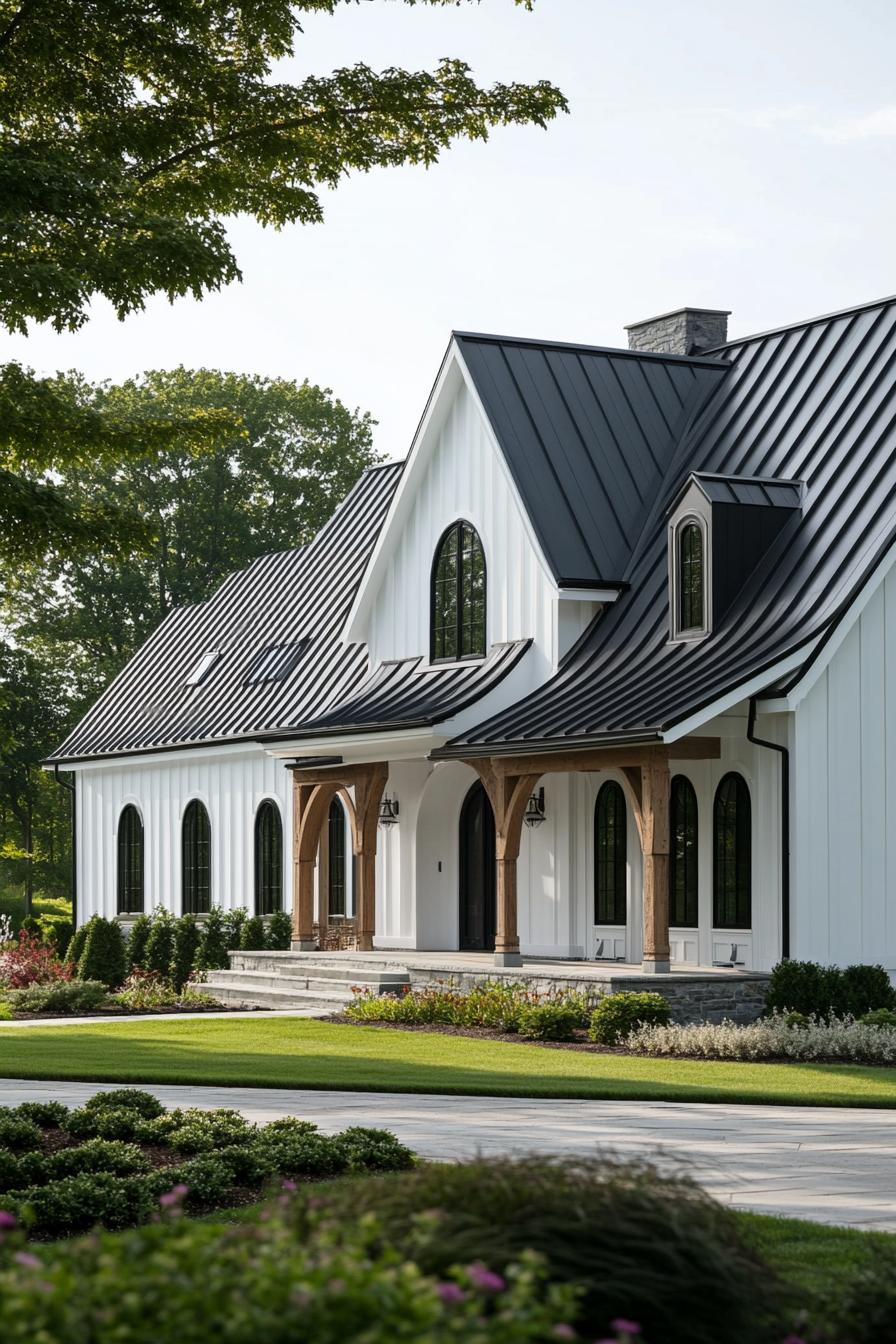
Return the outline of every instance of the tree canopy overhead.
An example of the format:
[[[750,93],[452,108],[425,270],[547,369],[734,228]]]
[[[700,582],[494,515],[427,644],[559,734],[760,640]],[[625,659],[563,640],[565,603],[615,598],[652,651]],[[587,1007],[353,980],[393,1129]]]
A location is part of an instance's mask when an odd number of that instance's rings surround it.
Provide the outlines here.
[[[561,92],[546,81],[479,86],[463,60],[445,59],[433,71],[374,70],[363,63],[294,82],[278,82],[277,62],[300,48],[302,13],[331,13],[354,0],[81,0],[0,0],[0,323],[24,332],[29,320],[48,321],[61,331],[84,323],[92,295],[103,295],[123,317],[155,293],[200,296],[240,275],[221,219],[242,212],[272,226],[321,220],[320,187],[335,187],[346,174],[382,166],[431,163],[456,139],[485,139],[493,127],[516,123],[543,126],[567,106]],[[450,5],[462,0],[403,0],[407,4]],[[515,0],[528,10],[533,0]]]

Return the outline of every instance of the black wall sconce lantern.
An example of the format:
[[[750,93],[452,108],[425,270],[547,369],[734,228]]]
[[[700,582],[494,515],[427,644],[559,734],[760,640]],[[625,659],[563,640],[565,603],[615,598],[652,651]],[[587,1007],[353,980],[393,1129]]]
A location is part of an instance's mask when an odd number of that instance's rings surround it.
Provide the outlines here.
[[[544,790],[542,786],[538,791],[532,794],[528,801],[524,816],[524,822],[528,827],[533,828],[541,825],[545,819],[545,797]]]
[[[399,812],[399,803],[397,798],[391,799],[388,794],[383,797],[380,805],[378,817],[378,824],[385,827],[391,827],[397,823]]]

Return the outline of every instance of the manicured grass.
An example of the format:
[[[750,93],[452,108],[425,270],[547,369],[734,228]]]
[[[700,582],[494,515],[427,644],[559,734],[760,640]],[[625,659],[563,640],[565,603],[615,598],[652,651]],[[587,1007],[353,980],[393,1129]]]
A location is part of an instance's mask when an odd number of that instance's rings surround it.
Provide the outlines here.
[[[896,1107],[896,1070],[844,1065],[779,1065],[640,1058],[548,1049],[534,1045],[335,1024],[316,1020],[235,1018],[206,1020],[100,1022],[88,1026],[0,1027],[0,1077],[445,1093],[689,1101]]]
[[[831,1226],[802,1220],[741,1212],[737,1215],[746,1238],[778,1272],[784,1280],[806,1293],[809,1301],[835,1297],[843,1286],[858,1273],[871,1266],[877,1253],[882,1250],[892,1253],[896,1248],[896,1237],[889,1233]]]

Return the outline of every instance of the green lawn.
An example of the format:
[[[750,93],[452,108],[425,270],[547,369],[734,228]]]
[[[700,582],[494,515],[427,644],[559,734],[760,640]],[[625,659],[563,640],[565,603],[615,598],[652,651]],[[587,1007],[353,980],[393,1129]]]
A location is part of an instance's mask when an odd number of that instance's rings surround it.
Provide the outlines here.
[[[858,1273],[871,1267],[878,1251],[887,1250],[892,1254],[896,1241],[893,1234],[826,1225],[796,1219],[739,1212],[737,1216],[746,1238],[778,1272],[784,1280],[805,1292],[809,1301],[833,1297]]]
[[[639,1058],[591,1054],[444,1035],[342,1025],[309,1019],[220,1018],[211,1020],[98,1022],[88,1026],[0,1027],[0,1077],[78,1079],[97,1081],[214,1084],[408,1092],[775,1103],[896,1107],[896,1070],[842,1065],[778,1065]]]

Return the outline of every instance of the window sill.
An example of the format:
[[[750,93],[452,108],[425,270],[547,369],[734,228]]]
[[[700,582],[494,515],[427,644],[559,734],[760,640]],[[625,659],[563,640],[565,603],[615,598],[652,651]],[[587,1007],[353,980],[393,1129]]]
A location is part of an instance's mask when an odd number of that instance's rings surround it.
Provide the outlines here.
[[[486,660],[487,654],[476,654],[461,659],[431,660],[419,670],[423,672],[437,672],[445,670],[455,670],[482,663]]]

